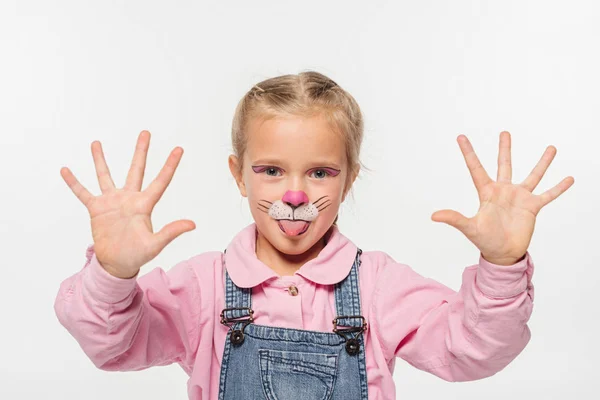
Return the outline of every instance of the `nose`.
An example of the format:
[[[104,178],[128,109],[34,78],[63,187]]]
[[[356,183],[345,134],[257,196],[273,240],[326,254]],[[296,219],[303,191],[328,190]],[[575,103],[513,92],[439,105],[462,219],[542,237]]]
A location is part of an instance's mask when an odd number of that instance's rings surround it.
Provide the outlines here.
[[[307,204],[309,201],[307,194],[303,191],[293,191],[287,190],[282,199],[283,202],[295,208],[301,206],[299,205]]]

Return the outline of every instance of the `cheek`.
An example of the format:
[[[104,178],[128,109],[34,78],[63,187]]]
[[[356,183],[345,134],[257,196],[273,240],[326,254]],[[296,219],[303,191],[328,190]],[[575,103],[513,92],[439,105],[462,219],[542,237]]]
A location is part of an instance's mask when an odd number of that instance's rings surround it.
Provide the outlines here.
[[[320,211],[319,212],[320,214],[329,216],[329,217],[333,218],[339,211],[340,206],[342,202],[343,190],[343,184],[337,182],[333,183],[333,182],[329,185],[314,189],[313,193],[309,197],[311,201],[315,201],[323,196],[327,196],[327,200],[328,206]]]
[[[265,199],[263,200],[268,200],[272,201],[273,197],[275,194],[273,188],[268,185],[266,185],[259,180],[261,179],[248,179],[246,186],[247,190],[248,198],[255,201]]]
[[[246,188],[247,196],[250,206],[254,207],[261,200],[266,200],[272,202],[281,199],[285,190],[281,185],[275,185],[267,183],[256,174],[253,174],[256,176],[249,176],[246,180]]]
[[[345,182],[343,178],[338,180],[337,180],[335,184],[330,187],[328,191],[332,199],[339,203],[342,201],[342,198],[344,194],[343,192],[345,184]]]

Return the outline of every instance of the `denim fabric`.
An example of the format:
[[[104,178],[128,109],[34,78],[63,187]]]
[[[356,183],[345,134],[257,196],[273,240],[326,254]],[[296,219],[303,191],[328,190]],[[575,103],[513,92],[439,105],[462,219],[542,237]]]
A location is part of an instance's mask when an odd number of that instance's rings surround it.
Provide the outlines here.
[[[228,337],[225,343],[221,369],[219,400],[248,399],[285,400],[289,399],[346,400],[367,400],[367,382],[363,334],[349,333],[338,334],[331,332],[321,332],[264,326],[233,321],[231,325],[230,333],[234,330],[243,330],[244,341],[240,344],[234,344]],[[338,316],[360,316],[360,296],[358,282],[358,272],[361,251],[359,248],[350,273],[346,278],[335,286],[336,312]],[[237,288],[226,272],[226,285],[225,308],[246,308],[241,310],[224,311],[225,318],[242,318],[250,316],[251,302],[251,289]],[[344,328],[361,326],[364,321],[360,318],[343,318],[337,323]],[[354,355],[348,354],[345,341],[350,338],[356,338],[361,346],[359,352]]]

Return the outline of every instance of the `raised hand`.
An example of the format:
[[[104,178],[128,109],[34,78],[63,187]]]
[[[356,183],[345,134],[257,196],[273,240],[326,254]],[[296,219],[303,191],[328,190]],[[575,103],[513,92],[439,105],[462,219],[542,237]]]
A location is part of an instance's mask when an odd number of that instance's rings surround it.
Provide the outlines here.
[[[112,275],[121,278],[134,278],[143,265],[157,256],[167,244],[180,235],[195,228],[194,222],[190,220],[179,220],[168,224],[155,234],[151,222],[151,212],[169,184],[183,154],[183,149],[178,147],[173,150],[158,175],[145,190],[141,190],[150,138],[149,131],[142,131],[138,138],[132,162],[124,187],[120,189],[116,188],[106,163],[100,141],[93,142],[91,148],[98,180],[102,194],[96,197],[82,186],[69,169],[64,166],[61,170],[61,176],[77,197],[86,207],[90,215],[95,254],[102,267]]]
[[[531,240],[537,215],[542,208],[565,192],[574,182],[574,178],[569,176],[552,188],[539,195],[531,193],[539,183],[556,154],[556,147],[548,146],[541,159],[526,179],[518,184],[512,184],[511,139],[509,132],[503,131],[500,135],[497,181],[493,181],[485,171],[466,136],[460,135],[457,140],[478,193],[480,202],[479,210],[474,217],[468,218],[453,210],[439,210],[431,215],[432,221],[445,223],[459,229],[480,251],[483,257],[490,262],[501,265],[512,265],[525,255]]]

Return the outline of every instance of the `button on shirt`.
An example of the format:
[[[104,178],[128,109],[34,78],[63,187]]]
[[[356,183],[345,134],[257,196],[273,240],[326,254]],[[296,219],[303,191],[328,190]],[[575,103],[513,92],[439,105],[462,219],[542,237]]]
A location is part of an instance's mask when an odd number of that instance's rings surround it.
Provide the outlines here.
[[[108,274],[98,262],[92,246],[88,246],[84,268],[62,282],[54,304],[56,314],[60,322],[71,334],[98,368],[109,371],[125,371],[178,363],[189,376],[188,391],[190,400],[217,399],[222,355],[228,328],[219,322],[219,315],[224,306],[224,264],[237,287],[252,288],[252,306],[256,324],[317,331],[332,332],[335,313],[333,285],[348,275],[358,248],[333,225],[326,235],[326,245],[317,257],[307,262],[292,276],[279,276],[255,256],[256,226],[253,222],[237,234],[228,246],[225,254],[219,251],[201,253],[177,264],[168,270],[157,267],[142,276],[124,280]],[[522,351],[531,337],[527,323],[533,307],[533,262],[529,253],[514,265],[506,266],[492,264],[479,255],[478,263],[464,268],[461,289],[457,292],[414,271],[410,266],[397,262],[382,251],[362,251],[359,279],[362,312],[369,326],[364,331],[369,399],[396,399],[393,372],[396,358],[400,357],[416,367],[449,381],[463,381],[484,378],[501,370]]]

